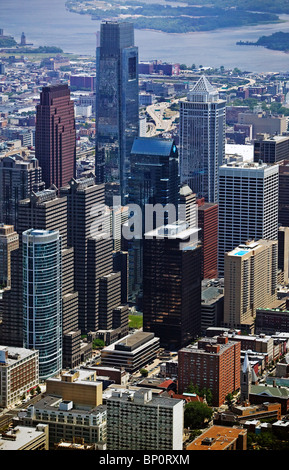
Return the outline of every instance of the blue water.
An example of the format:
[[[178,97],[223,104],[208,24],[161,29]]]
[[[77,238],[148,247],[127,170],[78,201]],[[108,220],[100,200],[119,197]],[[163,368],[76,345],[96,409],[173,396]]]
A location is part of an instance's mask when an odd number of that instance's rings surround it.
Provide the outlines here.
[[[263,25],[252,27],[232,28],[207,32],[184,34],[171,34],[153,31],[135,30],[135,42],[139,49],[139,60],[159,59],[164,61],[184,63],[189,66],[193,64],[207,66],[237,68],[258,72],[267,71],[277,72],[289,70],[289,55],[284,53],[254,46],[237,46],[236,42],[240,40],[256,41],[261,35],[268,35],[281,30],[289,33],[289,15],[281,15],[287,22],[283,24]],[[65,9],[65,0],[0,0],[0,28],[4,28],[5,33],[14,36],[16,40],[20,41],[21,33],[25,32],[28,41],[38,45],[52,45],[61,47],[64,51],[84,55],[95,55],[96,39],[96,34],[99,30],[100,22],[91,20],[90,16],[71,13]]]
[[[242,251],[240,251],[236,253],[234,254],[238,256],[243,256],[245,254],[249,252],[244,250]]]

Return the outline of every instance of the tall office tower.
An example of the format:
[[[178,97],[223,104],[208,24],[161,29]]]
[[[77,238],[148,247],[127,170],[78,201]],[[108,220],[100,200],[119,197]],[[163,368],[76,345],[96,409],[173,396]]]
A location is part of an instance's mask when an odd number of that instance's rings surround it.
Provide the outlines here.
[[[143,331],[154,332],[156,336],[160,338],[160,343],[162,347],[175,350],[187,344],[200,334],[201,324],[201,248],[197,241],[198,230],[189,228],[184,224],[171,224],[146,233],[144,237],[143,262]]]
[[[225,277],[224,292],[224,315],[223,326],[230,328],[235,328],[254,333],[254,324],[256,313],[256,308],[260,308],[267,307],[277,299],[278,248],[278,240],[260,240],[256,242],[249,242],[240,245],[233,250],[225,254],[225,264],[224,271]]]
[[[191,384],[197,385],[200,390],[205,388],[211,390],[213,397],[213,406],[221,406],[225,401],[227,395],[234,392],[240,388],[241,347],[240,342],[231,340],[224,336],[220,336],[212,338],[206,337],[200,339],[196,345],[190,345],[179,350],[178,353],[178,389],[179,393],[184,393]]]
[[[58,196],[58,192],[56,188],[52,188],[36,193],[33,192],[29,197],[19,202],[18,207],[19,246],[21,248],[16,252],[12,252],[12,283],[10,292],[4,294],[3,333],[3,338],[4,344],[19,346],[18,341],[22,345],[22,333],[23,329],[21,305],[23,284],[22,275],[22,239],[21,234],[31,228],[43,230],[59,231],[62,242],[62,280],[63,302],[62,310],[63,316],[63,342],[65,354],[65,358],[64,365],[68,367],[79,364],[80,360],[80,333],[78,327],[78,295],[74,287],[74,257],[73,248],[67,244],[67,198]],[[74,342],[72,346],[66,344],[66,339],[69,344],[72,336],[67,336],[71,331],[75,332]]]
[[[97,183],[118,183],[118,193],[121,197],[121,203],[125,206],[127,193],[127,181],[130,171],[130,154],[134,138],[139,135],[139,106],[138,97],[139,93],[138,82],[138,49],[134,44],[134,33],[133,24],[125,22],[113,22],[102,22],[100,32],[100,44],[96,51],[96,159],[95,170]]]
[[[180,186],[179,195],[179,217],[182,221],[186,221],[190,226],[195,225],[197,226],[197,211],[198,207],[196,203],[197,199],[196,200],[196,195],[191,189],[188,185],[184,184]]]
[[[282,273],[282,277],[283,283],[287,285],[289,282],[289,227],[279,227],[278,232],[278,267],[279,269]]]
[[[22,233],[23,263],[23,343],[25,348],[39,351],[39,376],[40,380],[44,380],[59,373],[62,368],[62,274],[61,239],[59,232],[53,231],[37,230],[31,229]]]
[[[279,162],[279,200],[278,217],[279,225],[284,226],[289,226],[289,159]]]
[[[93,235],[97,236],[101,232],[107,234],[107,230],[109,230],[110,214],[103,218],[98,213],[106,214],[104,185],[95,183],[95,177],[92,173],[89,177],[84,177],[76,180],[72,179],[67,186],[63,187],[60,192],[61,197],[67,198],[67,216],[68,238],[68,245],[74,247],[75,259],[75,267],[74,271],[75,289],[79,295],[79,327],[84,334],[90,331],[95,331],[95,309],[92,313],[88,313],[88,293],[89,271],[94,269],[95,258],[88,257],[88,241]],[[107,227],[102,226],[107,219]]]
[[[113,240],[103,235],[95,236],[87,239],[87,330],[91,332],[95,332],[108,344],[117,340],[124,336],[128,333],[128,313],[127,298],[122,304],[122,292],[121,271],[114,271],[113,252]]]
[[[111,397],[107,399],[107,450],[183,450],[183,404],[182,400],[171,398],[157,397],[153,397],[151,389],[141,389],[136,391],[120,392],[113,392]]]
[[[11,288],[11,252],[19,248],[19,237],[13,226],[10,225],[0,224],[0,286],[7,288]]]
[[[203,198],[197,200],[198,208],[198,226],[200,229],[200,240],[202,244],[202,262],[201,273],[202,279],[212,279],[218,277],[218,205],[214,203],[207,203]]]
[[[279,166],[260,163],[233,163],[219,167],[219,230],[218,241],[219,245],[218,262],[219,276],[224,274],[224,257],[225,253],[232,250],[241,243],[245,243],[248,240],[270,239],[275,240],[278,238],[278,176]]]
[[[272,136],[262,134],[256,137],[258,138],[254,142],[254,161],[258,163],[261,159],[264,163],[273,164],[289,158],[289,137],[287,136],[276,135]]]
[[[169,222],[174,223],[178,218],[179,179],[178,172],[178,152],[175,143],[173,139],[148,138],[137,137],[134,141],[131,153],[131,175],[128,181],[129,195],[128,200],[129,206],[138,205],[141,211],[141,216],[135,229],[137,236],[128,242],[129,262],[129,297],[131,301],[138,303],[138,297],[142,297],[142,254],[143,234],[147,231]],[[160,210],[152,214],[152,210],[148,211],[146,210],[153,206],[159,207]],[[173,210],[172,217],[168,206],[169,204]]]
[[[42,169],[42,176],[47,188],[53,184],[59,189],[68,183],[71,178],[75,177],[76,167],[76,136],[74,110],[74,104],[70,97],[70,91],[67,84],[62,84],[44,87],[40,95],[40,103],[36,108],[35,148],[35,154]]]
[[[16,231],[18,231],[18,201],[27,198],[32,191],[36,191],[43,189],[42,172],[37,159],[29,156],[11,155],[0,159],[0,223],[4,223],[9,225],[13,225]]]
[[[197,82],[187,96],[187,101],[180,101],[180,175],[181,183],[186,183],[196,193],[198,198],[204,197],[207,202],[218,202],[218,169],[224,163],[225,153],[225,128],[226,124],[225,113],[226,101],[219,99],[218,91],[211,85],[206,77],[202,76]]]

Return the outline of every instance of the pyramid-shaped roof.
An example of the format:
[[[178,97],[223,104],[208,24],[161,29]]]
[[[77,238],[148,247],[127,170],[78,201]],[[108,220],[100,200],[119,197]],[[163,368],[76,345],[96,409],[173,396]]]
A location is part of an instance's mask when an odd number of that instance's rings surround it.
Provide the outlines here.
[[[216,91],[216,89],[214,88],[204,74],[199,79],[194,86],[191,91],[194,93],[215,93]]]

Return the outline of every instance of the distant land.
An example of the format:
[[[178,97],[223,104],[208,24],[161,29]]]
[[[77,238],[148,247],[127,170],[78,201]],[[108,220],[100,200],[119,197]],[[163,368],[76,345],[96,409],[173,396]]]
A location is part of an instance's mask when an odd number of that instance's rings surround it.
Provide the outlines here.
[[[185,0],[186,6],[182,5],[178,6],[176,1],[172,7],[169,3],[164,5],[160,3],[156,0],[152,3],[148,3],[143,0],[139,1],[129,0],[131,1],[111,0],[108,4],[102,1],[92,0],[66,0],[66,8],[71,12],[80,14],[90,15],[93,20],[103,20],[116,19],[120,21],[133,21],[135,29],[145,29],[165,32],[166,33],[188,33],[202,31],[211,31],[216,29],[277,23],[281,21],[277,13],[268,11],[263,8],[258,11],[249,11],[242,7],[232,7],[231,2],[227,0],[217,0],[209,5],[203,4],[197,0],[197,4]]]
[[[289,33],[280,32],[276,32],[269,36],[263,36],[259,38],[256,42],[243,41],[239,41],[235,43],[238,45],[245,45],[252,46],[250,45],[257,46],[262,46],[272,50],[282,51],[285,52],[289,52]]]

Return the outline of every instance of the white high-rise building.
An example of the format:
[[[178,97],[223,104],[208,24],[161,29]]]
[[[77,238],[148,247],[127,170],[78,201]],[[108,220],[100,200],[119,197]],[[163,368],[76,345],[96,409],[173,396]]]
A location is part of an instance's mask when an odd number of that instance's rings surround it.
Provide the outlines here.
[[[183,400],[164,397],[152,397],[152,389],[141,389],[137,391],[113,392],[111,398],[107,399],[106,403],[107,407],[107,450],[183,450],[183,444],[184,408]]]
[[[218,202],[218,170],[225,160],[225,151],[226,101],[219,98],[218,90],[213,87],[205,76],[202,76],[188,94],[186,101],[180,101],[180,142],[179,146],[180,158],[180,175],[181,183],[187,184],[198,197],[204,197],[207,202]]]
[[[218,237],[219,247],[218,254],[219,274],[223,276],[224,270],[224,259],[225,253],[231,251],[239,245],[249,240],[259,240],[261,239],[278,240],[278,207],[279,165],[267,165],[262,162],[256,163],[238,163],[234,162],[220,167],[219,172],[219,233]]]

